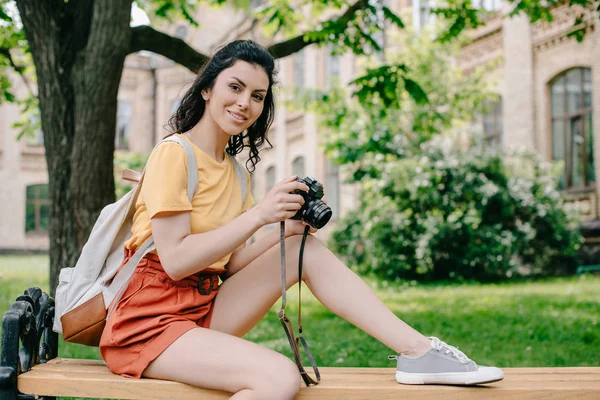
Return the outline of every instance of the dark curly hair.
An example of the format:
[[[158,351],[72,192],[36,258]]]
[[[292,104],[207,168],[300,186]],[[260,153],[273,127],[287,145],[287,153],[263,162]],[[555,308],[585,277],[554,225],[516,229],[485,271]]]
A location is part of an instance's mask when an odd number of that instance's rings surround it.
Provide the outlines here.
[[[268,76],[269,84],[265,98],[263,111],[259,118],[243,133],[230,137],[226,151],[229,155],[234,156],[242,152],[245,147],[249,147],[249,158],[246,164],[248,171],[253,172],[257,163],[260,161],[259,150],[265,142],[272,148],[271,144],[267,137],[267,133],[273,121],[275,112],[274,105],[273,85],[276,84],[276,79],[275,61],[272,55],[262,46],[251,40],[235,40],[217,49],[213,56],[207,61],[199,72],[191,87],[183,97],[178,109],[169,120],[168,124],[171,129],[171,134],[187,132],[197,124],[204,113],[206,103],[201,94],[204,89],[212,88],[216,81],[217,76],[224,70],[232,66],[236,61],[241,60],[262,67]]]

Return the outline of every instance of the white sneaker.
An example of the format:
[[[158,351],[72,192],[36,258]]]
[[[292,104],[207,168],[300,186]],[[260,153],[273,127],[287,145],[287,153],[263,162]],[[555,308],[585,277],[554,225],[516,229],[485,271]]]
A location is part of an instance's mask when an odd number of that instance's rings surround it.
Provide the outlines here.
[[[396,381],[403,384],[436,384],[459,385],[472,385],[489,383],[499,381],[504,378],[504,373],[500,368],[479,366],[455,347],[449,345],[435,337],[431,337],[431,348],[419,356],[413,357],[402,355],[388,357],[392,360],[397,360],[397,366]]]

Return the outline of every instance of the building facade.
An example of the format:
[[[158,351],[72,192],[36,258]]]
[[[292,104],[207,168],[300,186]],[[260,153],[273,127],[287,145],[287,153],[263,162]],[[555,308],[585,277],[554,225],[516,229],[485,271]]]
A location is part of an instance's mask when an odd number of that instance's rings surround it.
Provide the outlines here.
[[[564,164],[560,185],[567,201],[578,210],[584,220],[590,221],[599,218],[599,183],[596,177],[600,172],[597,156],[600,150],[598,136],[600,129],[600,119],[593,117],[600,104],[600,33],[597,28],[598,12],[569,6],[565,3],[553,9],[554,22],[530,24],[527,18],[523,16],[504,20],[500,15],[490,18],[485,25],[472,33],[472,42],[464,47],[459,62],[460,67],[466,72],[485,65],[491,66],[486,74],[496,83],[499,98],[483,116],[479,127],[488,145],[506,148],[524,148],[538,152],[545,161],[560,161]],[[584,16],[585,32],[584,40],[579,42],[568,34],[574,30],[573,23],[582,12]],[[506,4],[503,12],[509,12]]]
[[[479,5],[498,14],[489,18],[485,26],[470,33],[473,39],[463,50],[457,64],[466,72],[487,65],[489,78],[496,83],[499,98],[475,124],[490,146],[523,147],[539,152],[545,160],[564,160],[563,189],[569,201],[578,206],[585,219],[598,219],[600,185],[596,179],[600,172],[594,156],[600,151],[600,140],[596,140],[596,132],[600,132],[600,120],[594,117],[593,109],[600,109],[600,40],[596,27],[597,13],[586,12],[587,31],[582,44],[567,36],[577,15],[577,9],[560,6],[554,10],[555,22],[530,24],[526,17],[502,18],[502,3],[498,0],[483,0]],[[42,136],[16,141],[19,132],[10,126],[20,118],[18,109],[12,104],[2,104],[0,108],[0,200],[4,206],[0,210],[0,251],[25,251],[48,249],[48,217],[47,175]],[[324,184],[326,200],[334,212],[334,220],[317,234],[323,239],[327,237],[336,219],[355,207],[357,199],[356,187],[343,184],[343,169],[328,161],[319,145],[322,136],[314,114],[289,110],[280,100],[269,136],[274,149],[261,151],[261,161],[252,175],[252,191],[257,204],[275,183],[291,175],[312,176]],[[150,153],[155,143],[169,133],[165,126],[195,75],[188,70],[156,54],[141,52],[127,57],[118,97],[116,152]],[[338,77],[343,86],[357,74],[356,59],[351,55],[332,56],[326,48],[311,47],[278,61],[280,87],[325,88],[333,76]],[[247,14],[238,10],[201,8],[196,15],[202,29],[193,28],[184,23],[162,29],[185,40],[201,52],[208,54],[221,44],[237,38],[250,38],[268,45]],[[396,10],[405,9],[410,11],[416,29],[432,20],[430,0],[388,0],[387,5]],[[25,89],[16,77],[13,82],[19,92]],[[252,1],[253,6],[260,6],[262,1]],[[257,236],[273,228],[265,227]]]

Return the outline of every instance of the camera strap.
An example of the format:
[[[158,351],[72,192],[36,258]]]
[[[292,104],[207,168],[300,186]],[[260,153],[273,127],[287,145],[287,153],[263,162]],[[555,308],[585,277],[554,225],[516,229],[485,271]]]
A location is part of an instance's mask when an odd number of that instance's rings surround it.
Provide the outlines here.
[[[314,359],[303,336],[301,316],[301,298],[302,276],[302,266],[303,254],[306,240],[309,232],[310,226],[306,226],[304,231],[299,253],[298,276],[298,295],[299,299],[298,310],[298,325],[297,336],[294,341],[292,332],[288,333],[284,321],[288,321],[285,315],[286,297],[286,269],[285,246],[285,221],[280,221],[280,238],[281,260],[282,294],[282,304],[279,313],[279,318],[282,322],[286,331],[293,355],[302,377],[307,385],[320,383],[320,374],[318,368]],[[303,367],[300,358],[298,342],[301,342],[303,347],[315,373],[316,381],[310,377]],[[288,328],[291,329],[291,323]]]

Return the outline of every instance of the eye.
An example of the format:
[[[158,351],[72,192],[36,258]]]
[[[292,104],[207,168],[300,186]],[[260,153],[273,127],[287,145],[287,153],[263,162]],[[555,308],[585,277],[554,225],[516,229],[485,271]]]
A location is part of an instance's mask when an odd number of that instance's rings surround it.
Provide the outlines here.
[[[239,86],[235,84],[231,84],[230,87],[231,88],[235,91],[240,91],[240,87]]]
[[[255,99],[259,101],[263,101],[263,96],[259,94],[255,94],[254,97]]]

